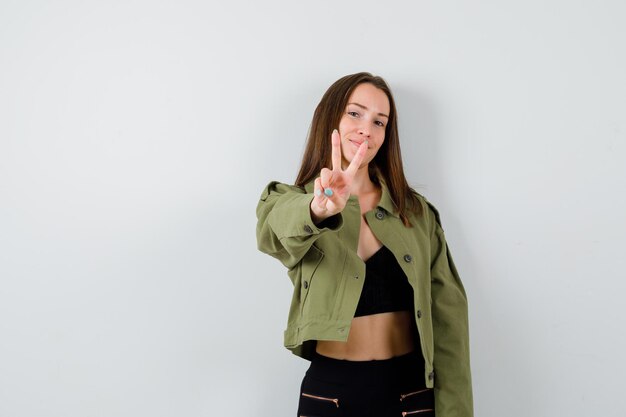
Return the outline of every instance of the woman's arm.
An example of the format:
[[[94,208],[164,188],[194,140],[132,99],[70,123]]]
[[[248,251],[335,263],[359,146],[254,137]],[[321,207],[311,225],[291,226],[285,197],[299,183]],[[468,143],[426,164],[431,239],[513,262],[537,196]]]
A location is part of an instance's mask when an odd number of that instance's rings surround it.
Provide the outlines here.
[[[350,196],[351,185],[367,151],[367,141],[362,142],[347,168],[343,169],[341,163],[341,138],[336,128],[331,135],[331,155],[332,169],[322,168],[314,184],[316,194],[308,194],[300,187],[287,185],[274,181],[270,182],[262,192],[257,208],[257,242],[259,250],[278,259],[289,269],[295,267],[317,239],[325,233],[338,230],[343,226],[343,218],[341,214]]]
[[[318,224],[313,221],[311,214],[311,205],[314,195],[308,194],[302,188],[272,181],[264,188],[256,209],[257,221],[256,235],[258,249],[262,252],[274,257],[283,263],[287,268],[291,269],[299,262],[318,238],[327,232],[339,230],[343,225],[343,219],[341,213],[328,217]]]

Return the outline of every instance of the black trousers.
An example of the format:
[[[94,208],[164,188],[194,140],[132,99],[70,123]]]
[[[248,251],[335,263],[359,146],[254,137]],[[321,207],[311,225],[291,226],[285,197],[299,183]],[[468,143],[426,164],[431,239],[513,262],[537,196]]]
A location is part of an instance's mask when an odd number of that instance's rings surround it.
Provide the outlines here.
[[[360,361],[339,360],[315,353],[310,365],[302,381],[298,409],[298,416],[311,417],[398,417],[405,416],[434,417],[434,389],[427,389],[424,380],[424,363],[419,350],[404,355],[384,360]]]

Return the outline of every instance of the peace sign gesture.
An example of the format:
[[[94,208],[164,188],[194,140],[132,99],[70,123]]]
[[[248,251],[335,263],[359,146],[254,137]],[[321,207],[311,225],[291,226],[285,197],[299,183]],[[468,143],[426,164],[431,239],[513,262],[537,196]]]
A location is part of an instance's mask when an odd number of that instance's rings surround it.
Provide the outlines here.
[[[342,161],[340,135],[336,129],[331,133],[332,149],[332,170],[323,167],[319,175],[314,182],[315,196],[310,205],[312,218],[315,223],[319,222],[342,211],[349,199],[352,182],[365,156],[368,146],[367,141],[362,142],[348,167],[344,171],[342,168]]]

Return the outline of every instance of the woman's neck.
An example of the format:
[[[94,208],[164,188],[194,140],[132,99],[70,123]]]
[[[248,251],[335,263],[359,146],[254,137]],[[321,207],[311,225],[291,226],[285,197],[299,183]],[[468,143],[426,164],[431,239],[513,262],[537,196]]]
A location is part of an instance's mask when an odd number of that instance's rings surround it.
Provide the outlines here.
[[[367,194],[376,191],[378,187],[373,183],[369,175],[368,164],[359,168],[353,180],[351,188],[350,194],[359,196],[363,194]]]

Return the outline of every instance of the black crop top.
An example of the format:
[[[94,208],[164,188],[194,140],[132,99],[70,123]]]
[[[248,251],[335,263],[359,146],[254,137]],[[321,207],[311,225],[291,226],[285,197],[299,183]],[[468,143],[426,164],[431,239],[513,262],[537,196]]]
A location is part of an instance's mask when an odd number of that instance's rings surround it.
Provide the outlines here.
[[[405,274],[398,263],[393,254],[384,244],[380,249],[365,262],[366,266],[366,274],[363,287],[354,317],[362,316],[391,311],[413,310],[414,303],[413,288],[409,283]]]

